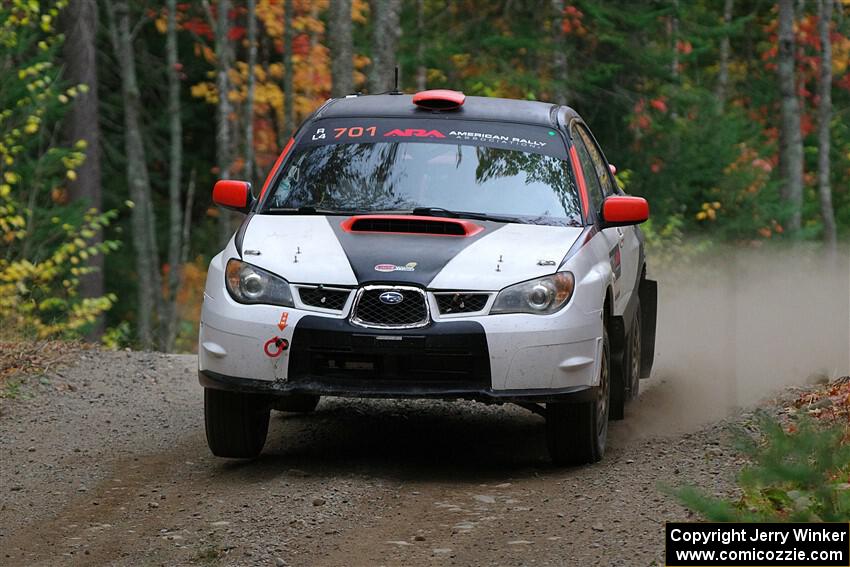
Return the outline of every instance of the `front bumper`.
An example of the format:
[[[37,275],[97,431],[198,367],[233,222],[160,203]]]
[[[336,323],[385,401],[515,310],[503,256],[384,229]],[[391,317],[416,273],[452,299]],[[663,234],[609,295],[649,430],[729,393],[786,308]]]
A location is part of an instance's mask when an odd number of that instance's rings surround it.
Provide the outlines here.
[[[576,297],[560,312],[547,316],[518,314],[441,318],[438,314],[427,327],[403,330],[363,328],[350,324],[347,312],[335,314],[266,305],[245,305],[234,302],[212,276],[207,282],[199,335],[199,367],[203,383],[209,387],[243,389],[273,393],[301,392],[314,394],[367,397],[426,397],[495,400],[560,400],[593,390],[598,383],[598,362],[601,349],[601,314],[589,298]],[[285,339],[289,347],[278,356],[269,356],[263,346],[274,339]]]
[[[287,382],[250,379],[223,375],[210,371],[198,371],[200,385],[206,388],[274,396],[284,396],[290,394],[303,394],[357,398],[430,399],[463,399],[494,403],[549,403],[553,402],[566,403],[590,402],[596,399],[596,387],[581,386],[553,389],[530,389],[502,390],[465,388],[457,386],[425,386],[413,384],[408,386],[401,385],[364,388],[357,384],[330,384],[318,382]]]

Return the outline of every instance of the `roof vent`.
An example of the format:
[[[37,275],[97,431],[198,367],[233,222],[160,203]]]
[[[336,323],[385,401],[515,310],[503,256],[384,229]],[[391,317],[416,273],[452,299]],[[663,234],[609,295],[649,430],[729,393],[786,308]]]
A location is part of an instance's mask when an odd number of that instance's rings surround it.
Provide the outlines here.
[[[413,97],[412,102],[419,107],[428,110],[454,110],[459,108],[464,104],[465,98],[464,93],[457,91],[442,89],[437,89],[418,92]]]
[[[350,232],[374,233],[411,234],[439,236],[466,237],[476,234],[485,228],[466,220],[435,217],[427,217],[408,215],[382,215],[362,215],[350,217],[341,223],[343,230]]]

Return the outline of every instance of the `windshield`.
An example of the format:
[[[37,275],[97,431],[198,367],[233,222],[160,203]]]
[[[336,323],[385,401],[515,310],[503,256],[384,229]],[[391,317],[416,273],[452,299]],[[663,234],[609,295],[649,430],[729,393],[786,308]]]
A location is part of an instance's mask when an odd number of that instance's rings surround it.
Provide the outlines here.
[[[495,138],[492,132],[472,132],[440,125],[440,129],[391,129],[383,136],[380,127],[355,127],[323,128],[316,130],[331,137],[343,130],[331,143],[308,144],[295,152],[263,210],[308,208],[364,212],[409,211],[418,208],[444,209],[460,214],[467,212],[513,218],[521,222],[563,225],[581,225],[581,209],[577,191],[573,184],[568,162],[556,154],[565,154],[562,141],[544,128],[523,127],[523,138],[515,137],[517,125],[501,126],[513,132],[508,142]],[[403,133],[411,131],[432,135],[411,140],[397,141],[392,132]],[[542,131],[544,141],[538,142],[528,136],[529,129]],[[352,140],[351,132],[374,139],[368,141]]]

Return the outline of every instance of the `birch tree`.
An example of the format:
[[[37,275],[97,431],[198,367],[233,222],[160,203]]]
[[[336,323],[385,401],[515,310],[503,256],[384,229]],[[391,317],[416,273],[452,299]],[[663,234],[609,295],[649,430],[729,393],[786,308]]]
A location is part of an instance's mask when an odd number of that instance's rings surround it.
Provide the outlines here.
[[[214,48],[216,59],[216,88],[218,95],[216,115],[216,157],[219,179],[229,179],[232,162],[230,122],[231,106],[228,96],[230,85],[228,74],[230,67],[230,60],[231,49],[229,37],[230,27],[228,14],[230,7],[230,0],[218,0],[214,14],[208,0],[203,0],[203,6],[210,26],[214,31]],[[230,237],[232,232],[232,223],[230,211],[219,209],[219,243],[224,245]]]
[[[170,146],[169,167],[169,201],[168,296],[164,316],[166,329],[162,336],[161,349],[167,352],[172,351],[177,331],[177,318],[176,297],[180,281],[182,264],[180,254],[182,247],[181,236],[181,225],[183,218],[181,202],[182,144],[182,131],[180,89],[180,67],[177,43],[176,0],[167,0],[168,21],[166,35],[166,53],[168,84],[168,109]]]
[[[425,11],[424,0],[416,0],[416,29],[417,33],[416,56],[417,69],[416,72],[416,85],[417,91],[424,91],[427,87],[427,69],[425,63]]]
[[[716,94],[718,101],[718,106],[722,109],[725,103],[728,87],[728,73],[730,53],[730,33],[729,26],[731,25],[734,6],[734,0],[724,0],[723,20],[724,28],[720,46],[720,56],[718,77],[718,81],[716,89]]]
[[[801,119],[799,102],[796,91],[794,17],[793,0],[779,0],[779,30],[778,39],[779,43],[777,69],[779,85],[781,109],[780,128],[780,169],[782,177],[782,197],[791,206],[791,215],[788,222],[788,230],[793,233],[799,231],[801,224],[801,214],[803,195],[803,146],[801,134]]]
[[[332,97],[339,97],[353,93],[353,54],[351,4],[351,0],[331,0],[330,4],[329,25],[329,42],[331,50]]]
[[[836,224],[832,201],[830,158],[831,141],[830,136],[830,125],[832,118],[832,52],[830,30],[833,8],[833,0],[818,0],[818,30],[821,47],[821,57],[818,87],[819,102],[818,109],[818,190],[820,199],[821,211],[824,227],[824,240],[830,252],[834,252],[837,244]]]
[[[98,124],[98,112],[99,108],[96,51],[96,38],[98,15],[96,0],[71,0],[63,14],[62,23],[65,39],[62,52],[65,66],[64,79],[72,85],[84,84],[89,88],[76,97],[65,120],[65,134],[71,144],[83,140],[86,150],[86,159],[76,171],[78,177],[68,183],[69,196],[74,201],[84,201],[86,207],[102,209],[100,154],[100,134]],[[97,254],[89,258],[88,265],[95,269],[81,278],[80,293],[82,297],[99,297],[103,295],[103,255]],[[102,233],[98,231],[91,241],[95,245],[103,241]]]
[[[552,0],[551,5],[553,16],[552,24],[553,66],[553,76],[555,83],[555,103],[562,105],[566,105],[568,101],[567,85],[568,73],[566,46],[563,29],[563,25],[564,0]]]
[[[138,338],[143,349],[150,349],[153,345],[153,327],[155,323],[160,286],[159,266],[154,215],[151,199],[151,189],[141,125],[141,97],[138,84],[134,49],[130,23],[129,6],[127,0],[111,0],[106,3],[111,38],[120,64],[121,87],[124,104],[124,134],[127,180],[133,205],[131,217],[138,289],[137,315],[138,319]]]
[[[293,11],[294,9],[292,0],[284,0],[284,17],[283,52],[284,77],[283,81],[284,93],[284,119],[283,136],[280,141],[281,149],[288,139],[293,134],[295,129],[294,98],[294,87],[293,83],[294,69],[294,61],[292,56],[293,34]]]
[[[369,85],[370,93],[374,94],[388,91],[394,87],[395,69],[397,65],[397,56],[398,41],[401,35],[400,17],[401,9],[401,0],[371,0],[370,7],[373,21],[372,38],[372,63],[369,75]]]
[[[255,12],[256,8],[256,0],[247,0],[247,16],[248,64],[247,89],[245,107],[245,179],[253,183],[254,173],[254,107],[256,76],[257,54],[257,20]]]

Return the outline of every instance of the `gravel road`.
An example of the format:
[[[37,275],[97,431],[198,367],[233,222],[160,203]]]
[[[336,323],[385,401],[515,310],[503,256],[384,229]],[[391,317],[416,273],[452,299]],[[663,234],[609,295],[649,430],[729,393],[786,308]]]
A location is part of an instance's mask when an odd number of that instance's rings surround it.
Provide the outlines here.
[[[733,478],[742,463],[729,448],[726,421],[770,392],[807,379],[848,374],[848,262],[829,268],[816,255],[740,250],[663,283],[654,377],[641,383],[641,396],[627,408],[626,421],[611,423],[609,450],[601,463],[581,468],[554,468],[547,462],[543,418],[513,406],[496,407],[470,403],[324,400],[311,415],[274,414],[263,457],[250,463],[211,458],[204,438],[202,400],[194,355],[82,351],[71,366],[29,379],[19,399],[0,399],[0,565],[584,565],[663,565],[663,521],[686,519],[689,514],[659,488],[663,485],[697,484],[716,494],[734,494]]]
[[[195,356],[87,351],[72,365],[41,380],[30,379],[26,397],[4,401],[0,409],[0,565],[482,565],[663,565],[663,521],[689,517],[677,503],[659,490],[659,484],[697,483],[719,493],[730,493],[737,457],[727,449],[721,425],[672,425],[668,414],[673,387],[662,379],[651,379],[625,422],[612,423],[609,451],[602,462],[589,467],[557,469],[547,463],[542,418],[522,409],[459,402],[323,400],[315,414],[301,415],[275,413],[263,457],[251,463],[213,459],[205,444],[202,413],[202,389],[197,385]]]

